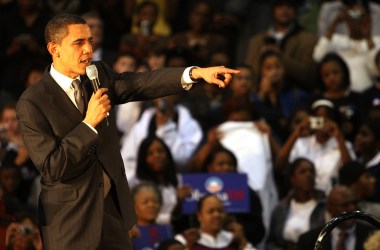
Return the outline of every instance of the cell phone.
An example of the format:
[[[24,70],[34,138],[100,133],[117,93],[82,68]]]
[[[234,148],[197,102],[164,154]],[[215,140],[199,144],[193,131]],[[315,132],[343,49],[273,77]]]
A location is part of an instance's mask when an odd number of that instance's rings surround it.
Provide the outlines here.
[[[319,117],[313,116],[309,118],[309,122],[311,130],[312,129],[320,129],[324,127],[324,119],[323,117]]]
[[[33,230],[32,227],[31,227],[28,225],[21,225],[20,228],[20,235],[28,235],[32,234]]]

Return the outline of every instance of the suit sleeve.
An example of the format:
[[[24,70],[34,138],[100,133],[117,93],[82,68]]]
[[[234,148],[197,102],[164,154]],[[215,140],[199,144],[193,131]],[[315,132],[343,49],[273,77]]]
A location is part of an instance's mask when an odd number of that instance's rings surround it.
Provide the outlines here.
[[[144,101],[158,98],[169,95],[177,94],[185,91],[182,86],[181,82],[183,71],[184,73],[185,68],[163,68],[147,72],[137,73],[126,72],[120,74],[115,72],[107,65],[101,61],[95,63],[98,69],[101,85],[109,89],[110,99],[115,101],[115,104],[120,104],[132,101]]]
[[[61,138],[55,135],[54,130],[45,115],[34,103],[27,99],[20,99],[17,105],[17,113],[20,124],[20,128],[27,148],[31,158],[34,163],[43,177],[44,181],[52,183],[62,181],[66,181],[81,175],[85,170],[91,166],[90,162],[95,160],[94,152],[98,139],[98,135],[91,130],[87,125],[81,122],[68,133]]]

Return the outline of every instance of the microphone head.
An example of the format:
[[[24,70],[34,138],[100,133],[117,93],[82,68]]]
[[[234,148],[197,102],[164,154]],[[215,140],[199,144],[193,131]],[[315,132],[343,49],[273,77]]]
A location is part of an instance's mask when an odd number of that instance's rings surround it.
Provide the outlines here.
[[[98,72],[96,66],[92,64],[92,65],[87,66],[86,69],[86,73],[88,77],[90,80],[94,80],[94,79],[98,78]]]

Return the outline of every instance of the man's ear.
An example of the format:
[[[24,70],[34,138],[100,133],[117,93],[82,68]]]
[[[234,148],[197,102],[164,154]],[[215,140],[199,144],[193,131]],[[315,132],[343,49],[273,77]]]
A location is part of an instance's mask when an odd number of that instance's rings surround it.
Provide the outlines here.
[[[59,53],[57,49],[57,44],[53,42],[49,42],[47,45],[47,49],[52,56],[55,57],[59,57]]]

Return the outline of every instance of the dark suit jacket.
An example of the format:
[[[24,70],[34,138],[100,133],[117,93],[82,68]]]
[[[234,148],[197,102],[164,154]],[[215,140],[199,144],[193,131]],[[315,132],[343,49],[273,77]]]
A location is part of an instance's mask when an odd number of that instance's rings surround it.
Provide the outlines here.
[[[323,228],[324,227],[320,227],[309,231],[301,235],[298,242],[298,250],[313,250],[318,237],[320,232]],[[355,250],[363,250],[363,246],[370,233],[375,229],[372,227],[364,224],[356,223],[355,235],[356,237]],[[332,250],[331,235],[327,235],[325,241],[324,250]]]
[[[108,118],[109,126],[104,121],[96,127],[98,135],[82,122],[83,117],[68,96],[49,74],[50,65],[46,70],[40,82],[26,90],[20,98],[17,105],[17,112],[25,143],[31,158],[41,174],[42,189],[39,199],[39,220],[44,248],[48,250],[69,249],[95,249],[101,238],[104,197],[103,199],[102,168],[106,171],[116,187],[117,195],[121,213],[127,229],[135,223],[134,209],[119,148],[119,140],[116,127],[114,105],[131,101],[152,99],[183,91],[180,81],[184,69],[165,69],[139,74],[128,73],[116,74],[104,62],[95,62],[99,73],[100,84],[107,88],[112,107]],[[90,81],[85,75],[81,79],[85,89],[85,103],[87,103],[92,93]]]

